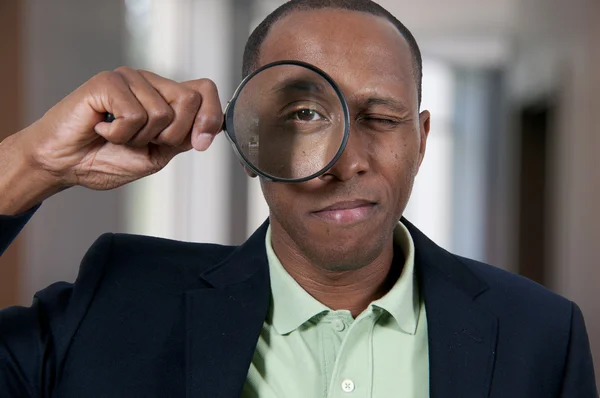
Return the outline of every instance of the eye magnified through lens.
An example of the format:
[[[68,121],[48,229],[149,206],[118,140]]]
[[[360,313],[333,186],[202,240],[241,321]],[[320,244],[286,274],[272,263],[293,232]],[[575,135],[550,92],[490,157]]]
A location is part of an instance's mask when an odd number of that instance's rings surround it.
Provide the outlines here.
[[[349,130],[349,116],[347,104],[341,92],[330,77],[312,65],[294,61],[283,61],[264,66],[243,81],[230,102],[226,111],[225,130],[237,153],[246,166],[261,177],[274,181],[291,182],[299,182],[314,178],[323,173],[332,166],[342,153],[348,138]]]

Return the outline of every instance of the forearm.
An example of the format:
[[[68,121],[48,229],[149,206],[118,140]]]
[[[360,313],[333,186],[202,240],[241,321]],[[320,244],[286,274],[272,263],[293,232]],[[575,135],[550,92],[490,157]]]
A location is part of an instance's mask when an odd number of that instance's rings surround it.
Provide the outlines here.
[[[19,145],[19,140],[22,132],[8,137],[0,143],[0,215],[16,215],[24,212],[40,203],[45,199],[60,191],[62,188],[54,181],[43,170],[39,170],[29,161]]]

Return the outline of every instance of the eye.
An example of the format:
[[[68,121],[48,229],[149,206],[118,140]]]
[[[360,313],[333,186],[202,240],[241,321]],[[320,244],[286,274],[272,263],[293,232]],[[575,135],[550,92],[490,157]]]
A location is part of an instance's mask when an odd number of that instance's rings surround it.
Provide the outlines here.
[[[360,118],[359,120],[370,125],[377,126],[384,128],[393,128],[398,126],[403,122],[397,118],[391,117],[384,117],[376,115],[368,115]]]
[[[399,121],[395,120],[382,118],[368,118],[368,120],[379,123],[387,125],[397,125]]]
[[[324,117],[318,112],[312,109],[305,108],[295,111],[290,115],[290,119],[305,122],[315,121],[324,119]]]

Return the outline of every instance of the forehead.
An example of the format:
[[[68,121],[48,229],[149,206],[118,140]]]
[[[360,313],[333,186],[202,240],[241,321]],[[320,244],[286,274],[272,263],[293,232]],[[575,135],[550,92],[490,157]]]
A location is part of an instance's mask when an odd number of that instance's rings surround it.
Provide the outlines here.
[[[334,79],[342,89],[350,101],[355,96],[379,94],[388,96],[401,97],[407,102],[416,104],[417,97],[411,53],[408,44],[394,25],[384,18],[361,12],[325,8],[327,9],[294,12],[275,23],[261,46],[258,66],[285,59],[308,62],[322,69]]]

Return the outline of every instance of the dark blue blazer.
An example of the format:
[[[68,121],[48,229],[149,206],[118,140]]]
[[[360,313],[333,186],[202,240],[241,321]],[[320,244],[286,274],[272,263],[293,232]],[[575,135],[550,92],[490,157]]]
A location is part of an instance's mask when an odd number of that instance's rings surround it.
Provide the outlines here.
[[[15,307],[0,311],[0,397],[208,397],[239,397],[269,304],[270,292],[267,260],[264,243],[266,223],[240,247],[187,243],[139,236],[106,234],[99,238],[84,257],[76,283],[57,283],[36,294],[30,308]],[[432,398],[468,398],[475,397],[512,398],[596,398],[597,394],[589,344],[582,315],[575,304],[526,279],[487,265],[453,255],[437,246],[407,221],[416,249],[415,267],[426,306],[429,337],[430,389]],[[31,216],[30,212],[19,217],[0,217],[0,254],[6,248]]]

